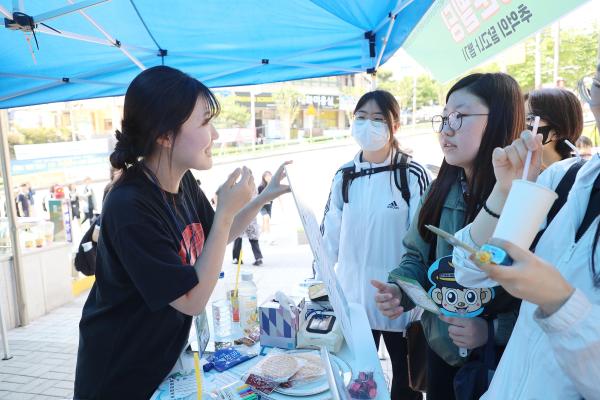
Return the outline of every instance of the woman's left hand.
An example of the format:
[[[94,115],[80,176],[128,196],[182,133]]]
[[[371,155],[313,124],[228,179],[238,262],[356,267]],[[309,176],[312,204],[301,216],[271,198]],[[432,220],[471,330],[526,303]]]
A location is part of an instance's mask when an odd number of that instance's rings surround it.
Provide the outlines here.
[[[448,328],[449,336],[453,340],[454,344],[460,348],[473,349],[483,346],[488,341],[488,330],[487,321],[479,317],[471,318],[450,317],[441,315],[439,318],[443,321],[449,324]]]
[[[285,167],[293,162],[291,161],[287,161],[280,165],[280,166],[272,177],[271,180],[267,186],[261,193],[265,198],[265,203],[273,200],[283,194],[290,192],[290,186],[288,185],[282,184],[282,180],[286,178]]]
[[[550,315],[556,311],[567,301],[574,291],[573,287],[565,280],[557,269],[528,250],[523,249],[507,241],[496,239],[492,239],[490,243],[505,250],[513,260],[512,266],[504,266],[493,264],[481,264],[472,255],[471,259],[492,279],[497,282],[506,290],[514,296],[538,305],[546,315]]]

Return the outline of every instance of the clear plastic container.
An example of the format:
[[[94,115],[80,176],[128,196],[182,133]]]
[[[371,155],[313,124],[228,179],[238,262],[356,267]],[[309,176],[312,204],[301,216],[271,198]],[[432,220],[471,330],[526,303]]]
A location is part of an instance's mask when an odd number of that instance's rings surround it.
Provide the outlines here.
[[[253,280],[253,274],[249,271],[243,271],[241,274],[241,281],[239,285],[238,294],[239,307],[240,325],[242,331],[246,332],[258,326],[257,290],[257,288]]]
[[[214,342],[224,342],[231,338],[232,331],[232,322],[230,306],[230,302],[226,299],[224,289],[222,288],[224,284],[224,272],[221,272],[219,279],[213,293],[216,300],[213,301],[211,305],[214,336]]]

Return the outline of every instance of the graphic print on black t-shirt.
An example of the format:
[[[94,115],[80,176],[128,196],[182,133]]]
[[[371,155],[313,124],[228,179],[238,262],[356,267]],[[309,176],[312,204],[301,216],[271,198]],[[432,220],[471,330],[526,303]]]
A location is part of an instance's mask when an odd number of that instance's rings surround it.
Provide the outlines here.
[[[197,259],[201,254],[203,249],[205,238],[204,231],[200,223],[194,223],[186,226],[182,234],[182,238],[180,245],[179,254],[183,264],[194,265]]]

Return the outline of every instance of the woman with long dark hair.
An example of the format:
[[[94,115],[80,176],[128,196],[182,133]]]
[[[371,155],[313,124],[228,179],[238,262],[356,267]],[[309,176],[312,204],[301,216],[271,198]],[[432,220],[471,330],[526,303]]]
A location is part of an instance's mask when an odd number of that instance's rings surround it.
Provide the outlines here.
[[[579,169],[565,204],[546,228],[535,248],[535,254],[508,242],[492,239],[492,243],[506,250],[514,261],[511,267],[473,263],[461,249],[455,249],[453,260],[458,281],[467,286],[489,287],[500,284],[510,293],[523,300],[516,326],[484,399],[531,399],[538,398],[562,400],[599,399],[598,382],[600,370],[600,155],[596,154]],[[489,206],[501,215],[513,180],[521,178],[528,150],[532,151],[532,160],[528,179],[555,191],[570,167],[571,159],[555,163],[538,177],[543,158],[542,133],[535,138],[528,132],[511,145],[493,152],[493,163],[497,183],[487,200]],[[457,233],[457,237],[474,245],[480,245],[490,240],[498,219],[486,213],[479,213],[474,222]],[[591,92],[591,108],[600,129],[600,63]]]
[[[341,286],[349,300],[364,305],[377,347],[382,336],[390,356],[393,373],[391,397],[395,399],[421,399],[421,394],[410,389],[408,382],[406,339],[403,334],[408,323],[418,318],[421,310],[417,310],[396,321],[391,321],[379,313],[373,300],[375,289],[369,284],[370,280],[386,279],[389,272],[400,260],[404,252],[402,241],[417,207],[420,198],[429,183],[429,176],[426,170],[400,149],[394,134],[398,132],[400,125],[400,108],[396,100],[388,91],[376,90],[362,96],[355,107],[351,133],[361,149],[352,160],[341,167],[334,177],[322,224],[323,240],[332,262],[338,262],[336,273]]]
[[[187,343],[193,316],[203,312],[220,275],[226,244],[236,238],[256,215],[263,204],[290,189],[279,183],[284,175],[283,166],[279,168],[270,185],[261,195],[250,201],[255,189],[253,178],[248,168],[236,169],[218,190],[218,207],[214,210],[194,179],[190,169],[208,170],[212,165],[212,142],[219,137],[210,120],[219,113],[219,105],[213,93],[199,81],[174,68],[159,66],[142,71],[131,83],[126,93],[121,131],[117,131],[117,144],[110,158],[112,167],[123,172],[106,197],[96,260],[96,279],[82,312],[75,382],[75,399],[149,398],[160,383],[170,372]]]
[[[388,281],[393,282],[401,276],[417,280],[426,291],[432,284],[428,278],[428,269],[433,262],[451,254],[451,247],[445,240],[438,238],[424,227],[431,224],[453,234],[473,220],[481,208],[485,207],[485,201],[494,186],[495,180],[491,158],[494,148],[507,145],[523,130],[525,118],[521,91],[516,81],[508,75],[499,73],[469,75],[459,80],[448,92],[443,114],[432,119],[433,128],[439,135],[439,143],[445,155],[438,176],[422,199],[419,210],[404,241],[406,252],[397,268],[390,273]],[[510,297],[497,292],[494,300],[486,299],[485,309],[476,318],[439,317],[428,311],[424,311],[421,320],[429,346],[427,350],[427,400],[454,399],[454,377],[459,368],[468,359],[459,355],[459,348],[478,349],[487,343],[489,323],[495,327],[495,343],[506,344],[516,317],[512,311],[518,306]],[[394,283],[373,282],[378,289],[376,299],[380,311],[391,319],[397,318],[416,306]],[[447,304],[454,304],[456,313],[460,315],[461,310],[455,300],[449,298]],[[451,270],[446,278],[448,282],[454,280]],[[469,358],[477,357],[477,351],[471,351]]]

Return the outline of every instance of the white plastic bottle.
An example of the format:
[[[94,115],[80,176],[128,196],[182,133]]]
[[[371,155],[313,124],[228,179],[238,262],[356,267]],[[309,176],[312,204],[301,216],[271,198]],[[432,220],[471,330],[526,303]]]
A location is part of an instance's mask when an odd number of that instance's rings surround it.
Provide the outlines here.
[[[241,274],[241,280],[238,291],[240,322],[240,326],[243,331],[251,330],[258,326],[257,290],[257,288],[253,280],[253,275],[251,271],[243,271]]]

